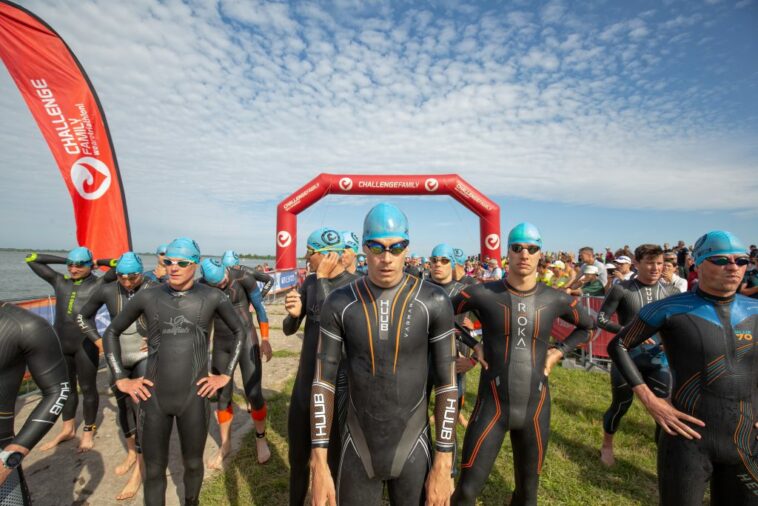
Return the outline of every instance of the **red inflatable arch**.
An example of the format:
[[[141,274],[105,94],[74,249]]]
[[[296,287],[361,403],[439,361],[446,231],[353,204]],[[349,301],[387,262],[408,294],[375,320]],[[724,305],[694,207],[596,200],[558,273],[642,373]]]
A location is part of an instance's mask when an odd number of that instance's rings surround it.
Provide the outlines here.
[[[500,258],[500,207],[456,174],[436,175],[398,175],[394,176],[360,175],[339,175],[322,173],[281,202],[277,206],[276,268],[280,270],[296,268],[297,215],[327,195],[332,194],[375,195],[449,195],[480,217],[480,244],[482,257]]]

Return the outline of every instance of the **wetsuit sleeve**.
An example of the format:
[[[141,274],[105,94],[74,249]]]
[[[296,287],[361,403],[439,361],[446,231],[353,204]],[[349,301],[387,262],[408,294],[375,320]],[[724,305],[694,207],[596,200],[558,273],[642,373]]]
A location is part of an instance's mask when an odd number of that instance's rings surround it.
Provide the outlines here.
[[[56,280],[63,277],[63,274],[59,273],[47,265],[50,264],[65,264],[67,259],[54,255],[33,253],[35,252],[29,254],[26,258],[27,263],[34,273],[44,280],[52,285],[56,282]]]
[[[62,411],[64,403],[70,391],[66,366],[63,357],[58,339],[53,329],[48,325],[36,325],[28,330],[24,329],[24,335],[29,337],[23,340],[22,347],[27,366],[42,395],[42,397],[12,442],[30,450],[39,442],[54,424]]]
[[[316,362],[316,367],[311,392],[311,447],[328,448],[334,412],[335,389],[338,367],[341,358],[344,334],[341,318],[341,314],[335,301],[340,295],[336,293],[327,299],[322,307],[321,316],[320,334]]]
[[[101,282],[106,282],[106,283],[114,281],[117,279],[117,274],[115,270],[116,264],[117,266],[118,259],[99,259],[94,263],[98,266],[103,267],[109,267],[108,271],[100,278]]]
[[[473,350],[479,343],[469,332],[469,330],[464,327],[457,322],[456,321],[455,325],[456,331],[456,339],[465,345]]]
[[[565,300],[564,311],[558,316],[568,323],[575,325],[575,329],[561,342],[556,342],[553,346],[561,351],[564,357],[580,344],[587,342],[590,338],[595,325],[593,318],[585,311],[578,307],[578,298],[572,297],[566,294],[555,291],[556,294]]]
[[[285,317],[283,321],[283,333],[288,336],[296,333],[306,315],[307,301],[308,284],[312,282],[315,277],[308,276],[299,289],[302,305],[301,313],[298,318],[294,318],[288,314]]]
[[[87,302],[82,308],[79,314],[77,314],[76,319],[78,325],[82,331],[90,340],[94,342],[101,338],[97,331],[95,318],[100,307],[104,304],[105,300],[104,293],[106,287],[102,284],[87,301]]]
[[[217,315],[221,318],[234,335],[234,342],[228,363],[225,370],[224,374],[231,377],[237,364],[243,345],[246,335],[243,325],[228,298],[219,290],[217,290],[219,301],[216,311]]]
[[[607,350],[614,364],[629,384],[633,387],[644,383],[644,380],[628,351],[654,336],[664,324],[665,316],[656,311],[657,302],[644,307],[637,316],[614,337],[608,345]]]
[[[114,317],[103,335],[103,344],[106,361],[116,381],[128,377],[128,373],[124,370],[121,358],[121,350],[119,338],[120,334],[126,330],[133,323],[138,320],[143,311],[149,297],[148,292],[140,291],[127,303],[119,314]]]
[[[455,426],[457,421],[458,405],[458,393],[455,369],[455,360],[456,352],[453,308],[449,299],[442,293],[435,293],[429,307],[429,343],[431,354],[431,365],[435,382],[435,429],[436,433],[435,444],[436,450],[442,452],[453,452],[456,444],[455,433]]]
[[[243,277],[241,283],[246,290],[249,302],[251,303],[254,308],[261,332],[261,337],[264,339],[268,339],[269,335],[269,329],[267,312],[263,303],[263,297],[257,283],[256,277],[251,272],[251,275]]]
[[[616,311],[623,295],[623,291],[620,285],[613,285],[610,291],[606,297],[598,314],[597,319],[597,326],[600,328],[613,333],[618,333],[622,327],[621,325],[612,321],[611,318]]]
[[[259,271],[253,270],[253,275],[256,280],[262,282],[263,286],[260,290],[261,298],[265,298],[265,297],[273,286],[274,282],[274,278],[264,273]]]

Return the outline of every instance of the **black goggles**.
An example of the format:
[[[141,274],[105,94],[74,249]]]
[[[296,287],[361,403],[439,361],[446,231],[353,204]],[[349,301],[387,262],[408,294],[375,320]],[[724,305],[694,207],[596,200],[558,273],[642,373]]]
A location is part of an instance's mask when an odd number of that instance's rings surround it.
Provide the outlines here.
[[[373,255],[380,255],[386,252],[390,252],[394,256],[398,256],[404,252],[408,246],[409,241],[405,240],[397,243],[392,244],[386,247],[382,244],[376,241],[372,240],[368,240],[363,243]]]
[[[515,253],[519,253],[526,248],[529,254],[533,255],[540,251],[540,247],[536,245],[529,245],[515,244],[510,245],[510,250]]]
[[[66,261],[66,265],[68,266],[81,267],[90,267],[93,265],[91,261]]]
[[[749,257],[744,256],[735,258],[734,261],[731,261],[730,257],[724,256],[714,256],[704,259],[711,263],[718,266],[725,266],[729,264],[734,264],[740,267],[747,266],[750,262]]]
[[[430,263],[440,263],[444,265],[446,265],[450,264],[451,260],[449,258],[445,257],[430,257]]]

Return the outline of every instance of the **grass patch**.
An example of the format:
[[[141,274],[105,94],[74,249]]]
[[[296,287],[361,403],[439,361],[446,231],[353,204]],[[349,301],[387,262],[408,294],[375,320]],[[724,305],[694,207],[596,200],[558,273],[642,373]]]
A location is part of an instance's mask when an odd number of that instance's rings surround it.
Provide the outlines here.
[[[655,459],[654,424],[639,402],[635,402],[623,420],[616,436],[616,465],[609,470],[599,462],[598,451],[602,438],[602,417],[610,402],[609,375],[558,368],[551,374],[550,383],[552,402],[551,435],[540,481],[539,504],[556,505],[576,504],[583,505],[642,505],[658,503]],[[253,433],[245,437],[241,450],[232,459],[225,472],[204,483],[201,504],[228,505],[288,505],[288,476],[286,426],[288,404],[293,382],[289,381],[283,392],[268,400],[269,418],[268,437],[272,452],[272,459],[265,467],[256,463]],[[477,504],[488,506],[507,504],[514,487],[512,454],[510,440],[507,434],[501,452]],[[467,375],[467,399],[463,411],[468,419],[475,403],[479,375],[476,371]],[[464,432],[459,426],[458,441],[462,447]],[[291,352],[283,352],[290,356],[298,356]]]
[[[277,350],[272,352],[272,357],[279,358],[287,358],[296,357],[296,358],[300,356],[300,353],[296,351],[286,350],[287,349],[283,349],[281,350]]]

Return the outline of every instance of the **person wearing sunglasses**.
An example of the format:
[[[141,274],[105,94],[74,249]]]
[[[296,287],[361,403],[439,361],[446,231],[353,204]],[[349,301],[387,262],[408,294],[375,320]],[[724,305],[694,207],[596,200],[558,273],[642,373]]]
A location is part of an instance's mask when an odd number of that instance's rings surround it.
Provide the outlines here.
[[[467,429],[463,445],[461,475],[452,503],[459,505],[473,505],[485,484],[501,447],[506,432],[510,430],[515,472],[515,486],[510,505],[536,505],[539,479],[550,433],[550,400],[548,376],[553,367],[569,352],[589,339],[594,323],[590,316],[577,308],[577,300],[565,293],[537,283],[536,272],[543,244],[539,230],[531,223],[520,223],[510,231],[507,242],[508,248],[509,276],[505,279],[465,288],[452,301],[457,314],[472,311],[482,323],[483,358],[475,412]],[[576,327],[563,342],[550,343],[551,326],[557,317]]]
[[[94,260],[92,253],[88,248],[82,246],[71,250],[65,258],[54,255],[31,253],[26,257],[26,262],[33,272],[53,287],[56,299],[54,328],[59,338],[66,363],[72,390],[64,407],[61,418],[63,422],[60,433],[51,441],[41,446],[41,451],[50,450],[62,442],[72,439],[76,436],[76,423],[75,416],[79,400],[77,385],[81,389],[84,421],[83,432],[78,448],[78,452],[86,452],[94,446],[94,438],[99,401],[99,395],[97,389],[97,371],[99,363],[99,336],[87,338],[78,325],[76,316],[92,295],[98,291],[102,285],[116,279],[115,271],[111,269],[104,275],[99,277],[93,274],[93,266],[115,266],[115,260]],[[49,266],[53,264],[65,264],[69,275],[64,275]]]
[[[642,244],[634,250],[634,262],[637,272],[636,277],[613,284],[597,315],[597,326],[613,334],[617,333],[637,316],[642,308],[648,304],[664,299],[679,292],[674,288],[664,283],[662,277],[665,266],[663,251],[660,246],[653,244]],[[603,418],[603,440],[600,451],[600,461],[607,466],[612,466],[615,462],[613,446],[614,436],[622,419],[632,404],[634,395],[631,387],[615,365],[611,367],[610,379],[612,394],[612,401]],[[650,341],[630,351],[630,355],[651,391],[658,397],[665,399],[671,395],[671,373],[658,336],[654,336]],[[618,316],[618,323],[611,320],[614,313]]]
[[[43,318],[13,304],[0,302],[0,391],[0,411],[4,416],[0,417],[0,505],[28,505],[32,504],[21,467],[22,461],[54,425],[71,390],[64,359],[58,339],[51,325]],[[27,368],[41,394],[37,404],[17,433],[14,427],[17,397]]]
[[[245,329],[246,335],[239,358],[239,366],[250,415],[255,426],[257,459],[260,464],[266,463],[271,455],[266,438],[266,426],[267,408],[262,393],[262,368],[261,353],[265,355],[267,363],[272,358],[272,350],[269,340],[269,325],[267,315],[253,270],[239,265],[226,267],[218,259],[204,258],[201,263],[202,278],[201,282],[222,290],[231,302]],[[233,417],[233,408],[232,397],[234,382],[231,381],[218,392],[216,416],[218,422],[221,441],[217,453],[206,463],[209,469],[222,469],[224,459],[231,450],[231,428]],[[213,374],[221,374],[234,351],[235,335],[219,316],[215,316],[213,328],[213,348],[211,361]],[[260,343],[249,308],[251,304],[255,310],[261,333]]]
[[[711,504],[747,505],[756,503],[758,458],[755,421],[755,401],[758,382],[758,348],[754,345],[758,331],[758,301],[736,294],[749,260],[743,243],[728,231],[716,230],[705,234],[696,241],[693,252],[699,275],[697,291],[678,294],[644,306],[636,317],[618,333],[607,347],[613,362],[650,414],[664,431],[658,442],[658,469],[659,501],[661,505],[701,505],[709,481]],[[660,337],[668,358],[673,378],[671,402],[657,397],[647,385],[630,352],[657,333]]]
[[[290,487],[290,505],[302,506],[305,500],[310,479],[309,460],[311,455],[310,438],[310,393],[317,363],[317,352],[319,336],[321,308],[328,294],[356,279],[357,275],[347,272],[341,258],[346,248],[342,234],[337,230],[325,227],[312,231],[307,240],[306,258],[311,272],[305,279],[299,290],[292,290],[285,296],[285,308],[288,312],[283,322],[284,335],[295,335],[304,319],[305,324],[298,368],[289,406],[287,431],[289,443]],[[338,472],[340,441],[339,417],[335,417],[331,443],[332,457],[329,463],[335,478]],[[344,396],[346,378],[341,374],[337,386],[337,393],[341,400]]]
[[[262,284],[259,288],[260,292],[259,293],[261,300],[264,299],[274,285],[274,278],[263,271],[245,266],[240,263],[239,256],[234,250],[227,250],[223,253],[221,261],[224,267],[229,268],[239,266],[251,274],[256,280]]]
[[[163,262],[168,272],[167,282],[151,289],[140,290],[114,318],[103,336],[106,360],[115,379],[116,387],[140,404],[141,444],[145,466],[144,495],[146,506],[165,504],[167,466],[170,436],[175,420],[180,438],[184,471],[185,505],[197,505],[204,472],[203,454],[207,437],[210,410],[209,398],[230,381],[246,336],[245,330],[230,301],[220,290],[195,282],[194,278],[200,258],[200,250],[195,241],[181,236],[169,244]],[[147,323],[148,353],[145,377],[131,378],[123,362],[120,336],[141,318]],[[208,374],[208,361],[210,333],[215,316],[220,317],[235,336],[232,354],[220,374]]]
[[[311,395],[311,457],[313,504],[379,505],[385,485],[392,505],[411,504],[447,505],[452,491],[451,475],[457,413],[457,392],[454,363],[455,346],[452,309],[449,299],[441,288],[404,272],[404,262],[409,242],[408,223],[405,214],[393,204],[381,203],[371,208],[364,221],[362,241],[368,264],[368,275],[332,292],[324,303],[320,320],[321,330],[318,357]],[[335,416],[335,386],[340,362],[344,362],[348,378],[348,394],[345,432],[336,485],[328,467],[331,421]],[[435,382],[435,449],[433,460],[428,433],[428,403],[426,388],[430,365]]]
[[[108,283],[101,286],[89,299],[77,315],[77,321],[82,331],[92,340],[100,339],[94,319],[100,307],[105,305],[112,320],[138,291],[159,285],[160,282],[148,279],[143,274],[143,264],[141,258],[133,252],[126,252],[118,259],[115,270],[117,277],[117,283]],[[134,466],[131,476],[122,490],[117,494],[116,499],[121,500],[133,497],[141,486],[144,474],[144,466],[137,431],[137,406],[129,401],[129,396],[116,388],[115,378],[111,378],[111,388],[115,395],[118,413],[117,420],[127,446],[127,455],[124,461],[115,468],[116,475],[124,475]],[[147,323],[141,318],[120,335],[121,355],[122,363],[129,378],[145,377],[147,353]]]
[[[143,273],[145,278],[156,282],[165,282],[167,278],[167,272],[166,267],[163,263],[163,259],[165,258],[165,253],[168,246],[167,244],[161,244],[156,250],[156,265],[153,271]]]

